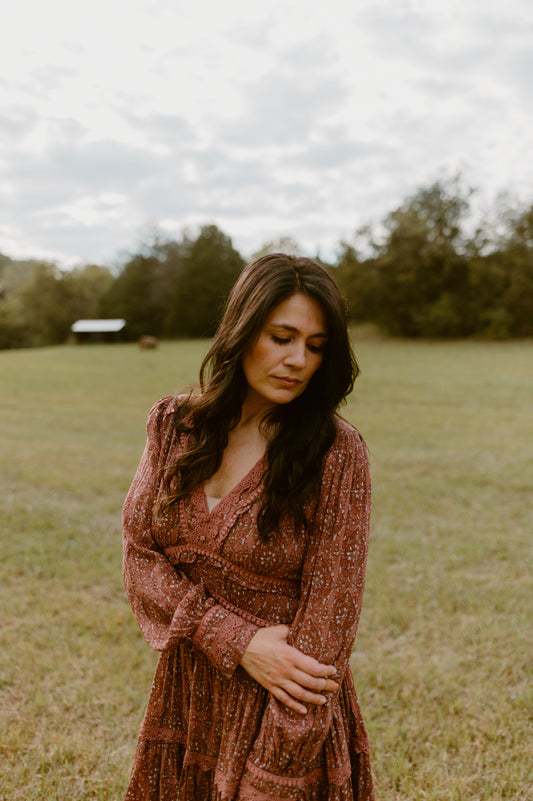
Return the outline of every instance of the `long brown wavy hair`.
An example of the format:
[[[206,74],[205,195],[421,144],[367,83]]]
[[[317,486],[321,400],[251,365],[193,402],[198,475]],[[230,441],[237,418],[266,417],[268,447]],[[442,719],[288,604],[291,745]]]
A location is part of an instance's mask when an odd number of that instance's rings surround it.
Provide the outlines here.
[[[177,409],[173,420],[177,433],[186,436],[186,448],[165,474],[163,510],[189,496],[193,489],[216,473],[227,445],[229,432],[238,424],[248,387],[241,364],[243,354],[257,339],[270,312],[278,305],[295,294],[301,293],[315,300],[324,312],[328,337],[321,365],[313,375],[304,393],[289,403],[276,405],[263,421],[268,437],[266,474],[257,522],[260,536],[267,540],[277,530],[282,514],[291,514],[297,525],[306,525],[304,506],[318,484],[323,457],[333,442],[336,433],[335,412],[352,389],[359,370],[348,336],[344,300],[334,279],[326,269],[311,259],[276,253],[261,257],[244,269],[229,296],[221,322],[200,370],[200,392],[190,395]]]

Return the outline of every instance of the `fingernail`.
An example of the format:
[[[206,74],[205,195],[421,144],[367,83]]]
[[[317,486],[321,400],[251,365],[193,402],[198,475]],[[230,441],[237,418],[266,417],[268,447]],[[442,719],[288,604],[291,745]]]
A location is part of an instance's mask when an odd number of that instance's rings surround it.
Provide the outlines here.
[[[298,710],[302,715],[307,713],[307,709],[304,707],[299,707],[299,710]]]
[[[319,703],[321,704],[325,704],[327,699],[325,697],[321,696],[319,698]]]

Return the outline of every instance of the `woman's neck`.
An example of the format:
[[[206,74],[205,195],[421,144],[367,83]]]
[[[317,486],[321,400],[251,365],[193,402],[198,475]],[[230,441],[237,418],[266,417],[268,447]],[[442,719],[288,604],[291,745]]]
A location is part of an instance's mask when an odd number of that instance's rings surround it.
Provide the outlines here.
[[[241,427],[243,428],[254,427],[260,430],[263,420],[276,404],[250,391],[244,401],[241,408],[241,414],[237,428]]]

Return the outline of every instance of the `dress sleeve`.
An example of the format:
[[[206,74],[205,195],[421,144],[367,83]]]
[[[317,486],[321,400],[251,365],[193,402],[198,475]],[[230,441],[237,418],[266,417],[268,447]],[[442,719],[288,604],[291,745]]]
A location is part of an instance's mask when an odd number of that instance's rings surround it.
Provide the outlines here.
[[[370,477],[366,446],[357,431],[341,423],[338,436],[326,458],[321,484],[320,496],[309,548],[303,568],[301,601],[296,615],[290,628],[289,643],[324,664],[334,664],[337,669],[336,681],[341,685],[349,665],[349,659],[360,615],[367,557],[370,509]],[[296,798],[313,772],[312,762],[324,744],[341,689],[335,693],[325,693],[328,700],[323,706],[308,705],[308,713],[303,716],[293,712],[271,695],[255,743],[247,761],[238,796],[238,800]]]
[[[207,594],[201,582],[196,585],[173,566],[156,542],[152,534],[152,518],[165,468],[165,462],[173,432],[172,419],[169,408],[173,398],[164,398],[153,407],[148,417],[146,446],[123,507],[123,576],[125,591],[143,634],[151,647],[161,651],[171,648],[188,638],[198,650],[203,651],[211,663],[227,677],[231,677],[257,627],[221,606]]]

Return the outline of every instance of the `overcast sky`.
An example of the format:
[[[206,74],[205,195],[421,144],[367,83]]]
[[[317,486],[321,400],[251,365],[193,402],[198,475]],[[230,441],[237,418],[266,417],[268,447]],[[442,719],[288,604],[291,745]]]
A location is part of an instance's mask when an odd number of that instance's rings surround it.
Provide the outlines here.
[[[213,222],[226,231],[245,258],[270,239],[292,235],[307,254],[331,255],[342,238],[349,238],[360,224],[379,220],[418,187],[460,170],[468,183],[481,189],[481,207],[505,189],[527,203],[533,203],[533,5],[530,0],[297,0],[89,0],[15,0],[2,15],[0,57],[0,251],[15,258],[46,257],[66,266],[88,262],[114,264],[123,250],[134,250],[155,225],[167,236],[179,236],[184,228]]]

